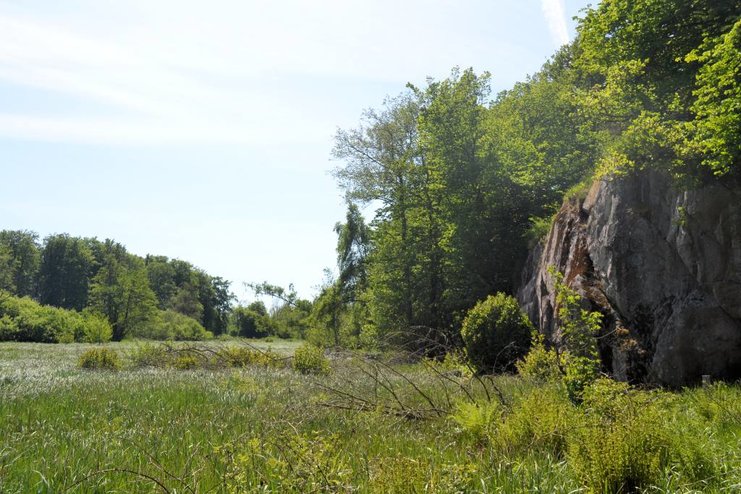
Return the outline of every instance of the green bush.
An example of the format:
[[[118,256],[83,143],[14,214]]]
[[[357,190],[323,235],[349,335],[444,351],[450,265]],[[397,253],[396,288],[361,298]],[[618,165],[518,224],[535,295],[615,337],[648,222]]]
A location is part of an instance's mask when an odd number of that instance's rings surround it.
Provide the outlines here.
[[[84,369],[101,370],[118,370],[122,366],[117,352],[114,350],[102,347],[104,348],[92,348],[82,353],[79,358],[78,363],[79,367]]]
[[[292,364],[293,369],[303,374],[329,374],[331,369],[329,360],[324,355],[324,350],[311,344],[306,343],[296,349],[293,357]]]
[[[85,314],[85,325],[83,331],[83,341],[90,343],[104,343],[110,341],[113,333],[111,325],[105,317],[95,314]]]
[[[199,322],[192,318],[171,310],[167,310],[161,313],[161,323],[170,339],[178,341],[198,341],[212,339],[213,334],[205,329]]]
[[[476,304],[467,314],[463,323],[461,333],[465,344],[468,357],[473,367],[479,372],[497,372],[513,370],[517,360],[526,354],[530,343],[530,335],[534,328],[513,297],[501,293],[497,293]]]
[[[155,340],[198,341],[208,340],[213,338],[213,333],[205,329],[199,322],[192,318],[172,310],[159,311],[159,315],[150,326],[138,328],[134,334],[137,337]]]
[[[531,347],[527,355],[521,360],[517,362],[516,366],[519,373],[524,377],[530,378],[541,382],[558,380],[562,377],[559,365],[559,357],[555,350],[546,348],[543,335],[534,331],[532,338]]]
[[[18,330],[15,320],[7,314],[3,314],[0,318],[0,341],[11,341],[15,340],[14,336],[15,336]]]
[[[439,358],[425,358],[424,362],[427,367],[433,369],[437,372],[450,376],[470,378],[474,375],[466,355],[464,351],[460,350],[454,350],[446,353],[441,361]]]
[[[601,365],[596,337],[601,328],[603,315],[597,311],[590,311],[583,308],[584,301],[579,294],[565,283],[563,274],[551,266],[548,271],[554,279],[558,306],[558,326],[565,341],[566,350],[563,354],[562,365],[565,369],[564,381],[571,399],[576,403],[581,402],[583,389],[598,378]]]
[[[477,403],[467,401],[458,404],[454,412],[450,417],[460,428],[464,432],[478,443],[483,443],[490,439],[504,413],[502,406],[498,402],[494,401]]]
[[[542,241],[547,236],[554,221],[554,216],[540,217],[532,216],[528,219],[530,220],[530,225],[526,232],[529,247],[532,248]]]
[[[166,367],[169,359],[166,345],[157,345],[149,343],[139,343],[130,351],[128,356],[131,362],[134,367]]]
[[[249,338],[259,338],[269,336],[270,328],[269,316],[257,307],[253,308],[239,306],[233,309],[231,316],[231,328],[234,335]],[[256,305],[252,303],[251,307]]]
[[[219,358],[224,359],[227,365],[231,367],[245,367],[253,365],[268,367],[278,367],[283,365],[284,360],[281,356],[270,350],[261,351],[253,348],[232,346],[220,349],[218,353]]]
[[[3,299],[0,303],[0,341],[19,341],[49,343],[67,343],[84,340],[86,331],[90,331],[90,326],[100,324],[97,320],[93,319],[87,314],[82,314],[73,310],[69,310],[42,305],[28,297],[16,297],[10,296]]]
[[[569,397],[575,403],[580,403],[583,397],[584,389],[598,378],[599,374],[599,361],[590,358],[579,356],[575,356],[567,353],[564,357],[564,362],[565,374],[563,378]]]
[[[671,458],[671,439],[659,406],[653,402],[651,393],[641,393],[630,390],[627,385],[603,378],[586,387],[583,394],[583,415],[569,438],[568,451],[569,463],[590,492],[608,493],[631,492],[656,484],[663,479]]]
[[[149,367],[172,368],[181,370],[198,368],[219,369],[233,367],[259,366],[268,367],[282,367],[286,365],[287,359],[270,350],[261,351],[253,348],[238,346],[227,346],[214,350],[208,347],[193,344],[187,345],[178,345],[166,343],[156,344],[145,343],[137,345],[130,353],[129,357],[134,367]]]
[[[563,387],[555,383],[536,386],[530,389],[513,404],[509,413],[491,436],[491,443],[494,448],[511,456],[524,456],[536,451],[548,454],[555,458],[562,458],[566,452],[569,433],[579,420],[578,410],[569,399]]]
[[[201,362],[196,355],[188,354],[183,354],[175,357],[172,363],[173,367],[179,370],[190,370],[202,367]]]

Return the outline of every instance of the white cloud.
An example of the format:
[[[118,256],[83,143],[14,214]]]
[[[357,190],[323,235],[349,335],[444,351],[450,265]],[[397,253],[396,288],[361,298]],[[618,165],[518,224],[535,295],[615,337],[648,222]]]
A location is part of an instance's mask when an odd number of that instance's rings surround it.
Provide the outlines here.
[[[566,21],[564,0],[542,0],[542,8],[553,42],[559,47],[569,42],[569,35]]]
[[[36,90],[72,108],[66,112],[40,110],[24,115],[22,104],[0,113],[1,135],[41,140],[116,143],[197,142],[216,143],[227,142],[248,143],[267,139],[275,141],[291,135],[302,142],[314,136],[326,141],[343,117],[326,109],[335,103],[331,84],[342,84],[351,93],[352,80],[402,89],[407,81],[422,83],[428,75],[445,76],[454,65],[492,71],[501,81],[503,69],[520,65],[528,52],[509,36],[491,37],[509,27],[495,25],[499,18],[487,14],[501,9],[482,1],[464,5],[450,0],[409,0],[339,1],[333,0],[263,2],[236,0],[215,0],[207,5],[197,0],[129,0],[125,1],[69,0],[48,11],[19,1],[13,8],[0,0],[0,84]],[[524,7],[512,5],[510,14],[523,16]],[[362,106],[344,110],[359,114]]]
[[[288,138],[301,142],[330,135],[334,124],[315,117],[311,121],[280,94],[263,91],[246,91],[233,84],[231,88],[220,84],[224,78],[207,60],[218,62],[218,57],[190,58],[190,66],[178,66],[178,55],[168,58],[166,52],[171,47],[164,41],[145,36],[138,43],[111,42],[103,37],[85,36],[52,24],[4,15],[0,11],[0,81],[68,97],[73,101],[94,102],[98,108],[93,116],[80,113],[35,115],[18,113],[0,112],[0,134],[22,139],[120,144],[149,144],[178,142],[231,143],[265,143]],[[211,83],[203,82],[202,74],[211,75]],[[239,72],[238,60],[232,60],[235,72]]]

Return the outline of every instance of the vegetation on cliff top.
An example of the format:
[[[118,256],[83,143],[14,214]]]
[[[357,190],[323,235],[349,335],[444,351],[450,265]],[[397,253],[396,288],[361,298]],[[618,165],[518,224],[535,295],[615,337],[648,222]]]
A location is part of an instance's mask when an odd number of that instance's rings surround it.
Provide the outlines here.
[[[342,162],[334,172],[352,208],[370,202],[379,205],[367,236],[359,237],[365,272],[353,286],[353,300],[340,300],[339,319],[349,342],[367,329],[379,340],[407,344],[411,341],[432,348],[442,341],[458,342],[462,320],[473,304],[496,292],[513,292],[528,250],[529,233],[539,235],[569,189],[588,183],[595,175],[628,173],[638,169],[662,170],[689,184],[707,181],[738,182],[739,176],[741,106],[741,3],[734,1],[606,0],[585,12],[578,25],[576,40],[559,50],[535,75],[490,99],[488,73],[454,69],[448,79],[428,82],[423,88],[410,85],[399,96],[387,99],[381,108],[364,111],[359,127],[337,132],[334,156]],[[347,280],[340,278],[321,295],[328,300],[341,292]]]

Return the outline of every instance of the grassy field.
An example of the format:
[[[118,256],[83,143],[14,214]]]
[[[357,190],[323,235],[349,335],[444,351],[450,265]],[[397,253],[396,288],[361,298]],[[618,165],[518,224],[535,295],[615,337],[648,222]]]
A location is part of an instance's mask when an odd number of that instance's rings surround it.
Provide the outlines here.
[[[445,366],[358,358],[347,354],[333,355],[331,375],[299,374],[288,365],[218,368],[134,367],[130,356],[140,351],[137,343],[109,344],[122,356],[123,368],[115,372],[78,369],[78,356],[93,345],[57,345],[2,343],[0,347],[0,492],[193,492],[606,492],[643,487],[646,492],[741,492],[741,392],[737,386],[720,385],[677,393],[620,391],[605,387],[590,405],[572,406],[557,384],[537,384],[512,376],[478,380]],[[278,341],[266,344],[279,355],[290,355],[299,343]],[[213,342],[199,347],[214,350],[240,342]]]

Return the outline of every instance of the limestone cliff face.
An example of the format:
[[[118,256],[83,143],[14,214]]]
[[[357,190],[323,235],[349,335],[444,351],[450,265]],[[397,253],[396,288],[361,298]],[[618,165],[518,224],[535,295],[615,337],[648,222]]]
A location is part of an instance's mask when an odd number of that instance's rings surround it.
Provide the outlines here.
[[[585,199],[573,199],[561,208],[545,241],[531,253],[518,297],[530,318],[555,345],[560,344],[561,338],[555,323],[556,305],[553,280],[547,271],[551,264],[564,274],[566,283],[581,293],[591,308],[605,314],[604,327],[599,339],[604,367],[619,379],[635,382],[653,382],[677,387],[698,381],[703,374],[729,379],[741,378],[741,190],[714,185],[687,191],[677,190],[668,178],[656,172],[642,172],[626,177],[600,180],[593,185]]]

